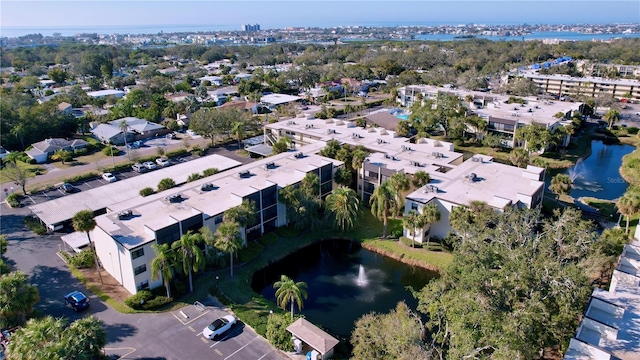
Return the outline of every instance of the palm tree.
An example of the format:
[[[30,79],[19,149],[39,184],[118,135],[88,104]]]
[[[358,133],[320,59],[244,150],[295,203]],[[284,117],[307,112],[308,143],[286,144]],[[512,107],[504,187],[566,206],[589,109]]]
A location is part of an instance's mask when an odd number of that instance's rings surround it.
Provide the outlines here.
[[[402,209],[403,205],[403,192],[409,190],[410,186],[410,180],[408,174],[398,172],[392,175],[390,179],[392,185],[394,189],[396,198],[395,200],[396,204],[396,214],[399,214]]]
[[[604,116],[604,120],[606,120],[608,124],[608,128],[611,129],[613,124],[618,121],[620,117],[620,113],[618,110],[614,109],[610,109]]]
[[[118,127],[121,132],[122,130],[124,142],[125,148],[126,149],[127,147],[127,136],[128,126],[127,121],[123,119],[119,124]],[[129,154],[129,151],[127,151],[127,154]]]
[[[57,319],[51,316],[47,316],[41,319],[30,319],[25,326],[17,330],[13,335],[7,347],[7,358],[12,359],[46,359],[61,358],[57,353],[60,346],[56,344],[60,339],[66,322],[62,317]]]
[[[174,251],[179,261],[182,261],[183,265],[183,271],[189,275],[189,287],[191,293],[193,290],[192,271],[196,272],[201,269],[203,269],[206,263],[203,251],[199,248],[198,244],[202,243],[203,241],[201,234],[195,233],[189,231],[185,234],[182,237],[171,245],[172,250]]]
[[[66,160],[70,159],[71,157],[71,152],[67,150],[63,149],[58,149],[51,157],[51,159],[55,161],[61,161],[63,165],[64,164]]]
[[[231,133],[236,136],[236,138],[238,142],[238,148],[241,149],[241,141],[242,139],[245,135],[245,124],[242,122],[234,122],[232,125],[231,129]]]
[[[93,211],[89,210],[81,210],[73,216],[72,221],[74,229],[78,232],[85,232],[89,241],[94,256],[94,260],[101,284],[103,284],[96,250],[95,245],[92,241],[90,237],[90,233],[96,226],[96,224]]]
[[[630,217],[634,216],[636,214],[640,211],[640,195],[627,191],[617,202],[618,211],[626,217],[626,226],[625,233],[628,234],[629,230]]]
[[[412,184],[417,188],[421,187],[429,183],[431,179],[429,174],[427,172],[423,171],[418,171],[413,175]]]
[[[423,217],[426,224],[430,225],[440,220],[441,218],[441,213],[437,206],[432,203],[427,205],[422,208],[422,217]],[[427,236],[426,239],[427,248],[428,248],[430,236]]]
[[[216,232],[216,239],[214,245],[217,249],[230,254],[230,267],[231,277],[233,277],[233,254],[242,247],[243,241],[240,235],[240,225],[236,222],[225,221],[219,226]]]
[[[33,312],[33,307],[40,299],[37,287],[30,284],[29,279],[26,274],[20,271],[17,271],[4,274],[0,277],[0,327],[10,327],[23,324],[29,314]]]
[[[426,223],[425,218],[421,214],[414,210],[411,210],[403,219],[404,226],[411,229],[412,235],[412,247],[415,247],[415,235],[418,228],[422,229]]]
[[[150,263],[152,274],[152,278],[157,279],[160,275],[162,278],[163,284],[166,288],[167,293],[167,297],[171,298],[170,284],[175,274],[176,266],[176,259],[175,255],[171,250],[168,244],[152,244],[151,246],[157,256]]]
[[[294,304],[297,304],[300,311],[303,307],[303,300],[307,298],[307,294],[306,289],[308,285],[304,282],[293,282],[295,281],[285,275],[281,275],[281,280],[274,283],[274,289],[277,289],[275,294],[278,305],[285,310],[288,303],[291,302],[291,316],[293,319],[294,313]]]
[[[549,188],[551,191],[557,195],[556,202],[559,202],[559,195],[565,195],[569,193],[571,188],[571,179],[569,175],[565,174],[556,174],[552,179]]]
[[[370,199],[371,210],[372,214],[383,221],[383,231],[382,238],[386,238],[386,233],[388,222],[389,211],[396,206],[395,197],[396,199],[396,193],[390,181],[386,180],[379,186],[375,189]]]
[[[342,186],[334,190],[325,200],[325,207],[329,212],[329,216],[333,223],[335,228],[344,231],[352,229],[360,213],[359,200],[355,191],[347,187]]]
[[[60,343],[61,350],[59,353],[63,359],[97,359],[101,358],[102,350],[106,344],[106,333],[103,327],[103,322],[97,319],[92,316],[88,316],[77,320],[73,322],[63,331]]]

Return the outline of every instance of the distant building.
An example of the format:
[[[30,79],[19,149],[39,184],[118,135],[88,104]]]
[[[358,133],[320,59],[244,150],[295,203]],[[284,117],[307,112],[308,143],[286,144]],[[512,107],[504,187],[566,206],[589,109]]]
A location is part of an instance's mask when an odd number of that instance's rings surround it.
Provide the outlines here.
[[[249,32],[261,31],[260,30],[260,25],[258,24],[246,24],[242,25],[242,31]]]
[[[124,97],[125,93],[124,91],[118,90],[109,89],[107,90],[103,90],[93,91],[87,92],[87,95],[94,98],[104,98],[108,96],[112,96],[116,98],[120,98]]]
[[[48,157],[52,155],[57,151],[62,149],[72,151],[76,149],[87,147],[87,142],[80,139],[69,140],[58,138],[51,138],[32,144],[31,149],[26,151],[27,155],[38,163],[42,163],[46,162]]]

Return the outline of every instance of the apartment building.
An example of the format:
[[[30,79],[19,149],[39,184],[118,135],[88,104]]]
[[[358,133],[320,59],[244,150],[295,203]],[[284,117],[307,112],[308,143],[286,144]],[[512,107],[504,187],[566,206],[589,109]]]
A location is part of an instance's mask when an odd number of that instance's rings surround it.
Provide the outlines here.
[[[342,162],[317,155],[289,152],[272,157],[156,194],[146,197],[136,197],[110,205],[105,214],[96,217],[97,227],[90,233],[103,268],[133,294],[142,289],[162,286],[162,280],[152,278],[150,264],[155,255],[151,244],[173,243],[189,230],[196,231],[204,226],[215,232],[222,221],[225,212],[247,200],[255,204],[258,216],[255,222],[241,229],[244,240],[255,240],[263,234],[287,223],[285,206],[277,200],[279,189],[300,183],[307,173],[318,174],[322,196],[333,190],[333,175],[338,167],[343,166]],[[311,147],[310,151],[318,151],[321,147]]]
[[[619,100],[624,98],[628,98],[636,101],[640,101],[640,81],[628,79],[609,79],[594,77],[585,77],[581,78],[558,74],[552,75],[545,75],[531,72],[523,74],[525,78],[529,79],[538,85],[542,93],[555,95],[560,97],[567,96],[576,98],[589,97],[593,98],[598,97],[612,97]]]

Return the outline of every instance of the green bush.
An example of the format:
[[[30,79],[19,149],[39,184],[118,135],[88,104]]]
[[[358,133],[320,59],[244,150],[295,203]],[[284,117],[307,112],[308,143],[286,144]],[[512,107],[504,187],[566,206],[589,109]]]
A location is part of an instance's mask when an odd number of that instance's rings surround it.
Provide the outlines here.
[[[189,175],[186,181],[187,182],[192,182],[201,179],[203,176],[201,174],[197,173],[191,173],[193,174]]]
[[[270,343],[279,350],[286,351],[293,351],[293,345],[291,339],[291,333],[286,328],[293,323],[299,316],[293,319],[292,319],[290,315],[286,313],[281,313],[275,314],[275,313],[268,316],[265,336]]]
[[[394,226],[390,231],[393,238],[400,238],[403,234],[403,228],[401,224]]]
[[[259,243],[255,242],[250,242],[246,247],[239,250],[238,255],[240,262],[248,262],[258,257],[260,253],[264,250],[264,246]]]
[[[204,150],[197,144],[193,146],[190,151],[191,154],[197,156],[202,156],[204,152]]]
[[[91,172],[83,174],[73,177],[64,179],[64,182],[71,183],[80,182],[85,180],[92,179],[98,177],[98,174],[94,172]]]
[[[189,152],[185,149],[183,148],[179,148],[181,149],[178,149],[166,152],[165,156],[170,157],[175,157],[187,154]]]
[[[165,178],[161,180],[158,185],[158,192],[159,192],[170,189],[176,186],[176,184],[174,180],[170,178]]]
[[[39,222],[36,218],[30,216],[26,216],[24,219],[25,225],[32,231],[36,234],[39,235],[44,235],[48,232],[47,231],[46,227]]]
[[[139,193],[142,197],[145,197],[153,194],[156,192],[150,187],[146,187],[142,189],[141,189]]]
[[[627,129],[628,133],[633,135],[638,134],[638,133],[640,130],[640,128],[636,127],[630,127],[628,128]]]
[[[17,193],[13,193],[9,195],[6,200],[8,205],[13,208],[19,207],[20,206],[20,202],[19,201],[20,195]]]
[[[265,246],[268,246],[273,244],[277,242],[278,238],[277,234],[273,233],[274,232],[269,232],[260,237],[258,240],[259,243]]]
[[[68,260],[70,264],[77,268],[90,268],[95,265],[93,251],[91,250],[85,250],[71,256]]]
[[[144,304],[153,299],[154,295],[150,291],[146,290],[141,290],[134,295],[126,299],[125,302],[126,305],[133,309],[140,310],[144,308]]]
[[[154,298],[143,304],[143,309],[146,310],[153,310],[158,309],[170,303],[171,303],[172,299],[165,296],[158,296]]]
[[[118,156],[120,152],[115,146],[106,146],[106,147],[102,149],[102,153],[107,156],[112,156],[113,153],[113,156]]]
[[[214,175],[218,173],[219,172],[218,168],[208,168],[203,171],[203,176],[206,177]]]
[[[300,230],[295,228],[292,226],[283,226],[281,227],[280,227],[275,230],[278,235],[284,238],[289,238],[294,237],[300,234]]]
[[[73,153],[77,156],[83,156],[88,154],[88,149],[86,148],[78,148],[80,149],[75,149]]]
[[[412,239],[407,237],[401,236],[399,239],[400,242],[404,245],[410,247],[412,247]],[[416,241],[415,244],[415,248],[422,248],[422,244]]]

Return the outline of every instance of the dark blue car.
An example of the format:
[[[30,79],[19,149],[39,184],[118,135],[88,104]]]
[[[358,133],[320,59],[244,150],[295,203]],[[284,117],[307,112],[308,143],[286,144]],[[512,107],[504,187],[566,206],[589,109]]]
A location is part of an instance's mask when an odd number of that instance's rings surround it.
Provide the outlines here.
[[[85,309],[89,307],[90,302],[89,298],[85,296],[81,291],[75,291],[70,293],[65,296],[65,303],[76,311],[80,311]]]

